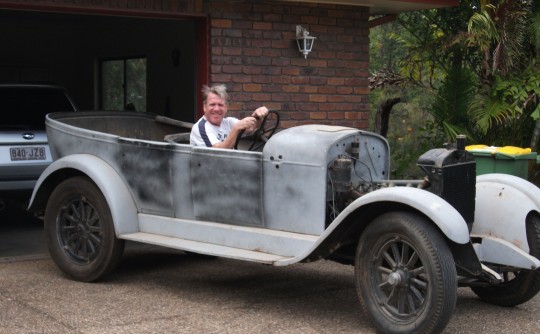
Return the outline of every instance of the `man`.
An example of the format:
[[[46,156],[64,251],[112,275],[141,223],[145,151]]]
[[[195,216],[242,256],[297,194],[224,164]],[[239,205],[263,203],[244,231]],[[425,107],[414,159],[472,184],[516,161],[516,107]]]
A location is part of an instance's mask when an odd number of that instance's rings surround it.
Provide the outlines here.
[[[192,128],[190,136],[190,144],[196,146],[202,146],[220,148],[233,148],[237,138],[243,130],[249,133],[255,131],[261,124],[263,120],[268,114],[268,109],[264,106],[257,109],[251,115],[240,120],[233,117],[225,117],[228,109],[228,101],[229,97],[225,85],[215,85],[210,87],[204,86],[202,90],[203,94],[203,107],[204,115]]]

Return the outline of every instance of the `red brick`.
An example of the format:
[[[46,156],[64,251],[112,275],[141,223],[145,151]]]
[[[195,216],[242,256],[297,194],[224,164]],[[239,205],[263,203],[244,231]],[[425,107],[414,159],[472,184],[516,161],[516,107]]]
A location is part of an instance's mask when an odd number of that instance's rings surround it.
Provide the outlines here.
[[[215,73],[211,75],[211,81],[215,83],[223,83],[231,81],[231,75]]]
[[[288,102],[291,100],[291,96],[290,94],[278,93],[273,93],[272,96],[271,100],[274,101],[284,102]]]
[[[232,82],[237,83],[243,84],[248,83],[252,83],[252,81],[251,76],[247,75],[234,75],[231,80]]]
[[[336,88],[335,87],[324,85],[326,86],[319,87],[317,90],[318,93],[321,94],[326,94],[328,95],[335,94],[336,90]]]
[[[354,120],[363,118],[362,117],[362,113],[356,112],[346,112],[345,114],[345,118],[349,120]]]
[[[323,102],[327,102],[327,98],[326,95],[319,95],[313,94],[309,96],[309,101],[312,102],[318,102],[322,103]]]
[[[268,84],[266,84],[262,86],[262,91],[268,93],[278,93],[282,92],[282,86],[280,85]]]
[[[370,91],[369,87],[365,86],[363,87],[359,86],[361,87],[355,87],[354,89],[354,93],[357,94],[361,94],[366,95],[370,93]]]
[[[283,75],[281,76],[273,76],[272,79],[272,83],[277,84],[285,84],[283,85],[291,84],[291,78],[292,77]]]
[[[315,67],[327,67],[327,62],[326,60],[318,59],[309,59],[308,57],[310,66]]]
[[[283,49],[288,48],[291,46],[291,42],[288,40],[272,40],[271,43],[271,47],[274,48],[278,48]]]
[[[336,110],[336,105],[332,103],[320,103],[319,106],[319,110],[322,111],[328,111],[332,112]]]
[[[283,121],[281,122],[281,126],[284,130],[285,129],[297,126],[298,122],[296,121]]]
[[[257,49],[262,51],[262,56],[272,58],[278,57],[282,55],[282,54],[281,50],[277,49],[270,49],[266,48],[264,49]]]
[[[226,65],[222,66],[222,72],[225,73],[232,73],[230,74],[238,73],[242,73],[242,66],[234,65]]]
[[[294,112],[296,113],[291,113],[291,117],[292,119],[301,120],[306,119],[308,116],[309,115],[305,112]]]
[[[345,118],[345,114],[344,112],[336,111],[334,112],[332,112],[328,113],[328,118],[332,120],[341,120]]]
[[[300,87],[295,85],[286,85],[282,86],[282,91],[286,93],[298,93],[300,91]]]
[[[298,85],[307,84],[309,83],[309,78],[303,77],[292,77],[291,79],[291,83],[294,84],[300,84]]]
[[[289,65],[290,64],[290,60],[285,58],[273,58],[272,61],[272,66],[276,66],[285,67]]]
[[[300,74],[300,70],[299,68],[291,67],[287,67],[282,70],[283,74],[283,75],[292,76],[298,76]]]
[[[272,41],[268,40],[264,40],[260,39],[262,40],[252,40],[251,43],[253,47],[264,48],[270,48],[272,45]]]
[[[317,93],[318,87],[312,86],[300,86],[300,92],[305,93]]]
[[[309,118],[318,120],[327,119],[327,113],[325,112],[310,112],[309,114]]]
[[[305,94],[295,94],[291,96],[291,101],[296,102],[309,102],[309,95]]]
[[[270,77],[266,75],[254,75],[253,77],[252,75],[253,83],[263,83],[263,84],[267,83],[271,83],[271,77]]]
[[[344,86],[342,87],[338,87],[337,89],[337,93],[340,94],[351,94],[353,92],[353,88],[348,86]]]
[[[235,55],[241,55],[243,50],[240,48],[227,47],[223,47],[222,50],[222,54],[225,55],[230,55],[228,56]]]
[[[243,48],[243,52],[242,55],[249,57],[257,57],[262,55],[262,49],[260,48]]]
[[[212,19],[211,21],[211,25],[212,27],[223,28],[228,28],[232,27],[232,21],[227,19]]]
[[[271,100],[271,96],[270,94],[262,93],[258,93],[256,94],[252,94],[252,100],[255,101],[264,102],[269,101]]]
[[[309,82],[313,85],[327,85],[327,80],[329,80],[325,77],[320,77],[314,76],[316,77],[310,77]]]
[[[242,87],[243,91],[246,92],[260,92],[261,90],[261,85],[259,84],[244,84]]]
[[[332,77],[334,78],[328,78],[327,84],[333,86],[340,86],[344,84],[344,79],[342,78],[338,78]]]
[[[261,74],[262,70],[260,67],[248,66],[243,66],[242,69],[242,73],[245,74],[250,75],[254,75]]]

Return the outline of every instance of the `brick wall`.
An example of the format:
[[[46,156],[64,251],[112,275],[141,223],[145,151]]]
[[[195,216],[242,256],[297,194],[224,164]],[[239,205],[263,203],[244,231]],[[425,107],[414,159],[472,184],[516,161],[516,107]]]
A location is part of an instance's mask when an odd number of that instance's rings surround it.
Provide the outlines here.
[[[35,6],[41,9],[51,6],[71,8],[113,9],[126,11],[208,15],[210,20],[210,83],[226,83],[233,101],[229,109],[231,114],[241,116],[261,105],[280,111],[283,128],[308,123],[317,123],[350,126],[364,129],[368,127],[369,102],[368,75],[368,58],[369,36],[367,8],[361,7],[258,0],[32,0],[6,1],[0,0],[0,8],[7,4]],[[304,26],[317,38],[312,51],[306,60],[298,51],[295,39],[295,29],[297,24]]]
[[[212,83],[226,83],[234,101],[230,107],[230,112],[252,110],[263,104],[269,108],[279,110],[282,117],[282,126],[287,127],[307,123],[318,123],[351,126],[365,129],[368,125],[369,102],[368,97],[368,50],[369,44],[367,23],[368,19],[367,9],[359,7],[266,1],[210,1],[208,11],[210,16],[211,38],[210,79]],[[295,30],[297,23],[308,29],[311,35],[317,37],[312,51],[306,60],[298,51],[295,39]]]

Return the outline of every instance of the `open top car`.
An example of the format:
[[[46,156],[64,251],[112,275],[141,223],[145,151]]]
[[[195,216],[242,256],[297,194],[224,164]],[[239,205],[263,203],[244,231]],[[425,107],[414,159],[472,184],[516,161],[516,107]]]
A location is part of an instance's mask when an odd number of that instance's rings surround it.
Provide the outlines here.
[[[27,201],[36,182],[42,172],[52,161],[45,130],[45,114],[62,111],[75,111],[76,107],[64,88],[56,85],[42,84],[0,84],[0,202],[2,196],[24,196]]]
[[[328,259],[355,266],[355,279],[359,301],[363,311],[380,331],[388,333],[435,333],[443,330],[455,309],[458,286],[470,286],[480,298],[498,305],[511,306],[523,303],[535,296],[540,289],[540,192],[534,185],[514,176],[499,174],[476,176],[474,157],[465,150],[465,138],[460,138],[453,149],[432,149],[419,158],[418,164],[427,174],[423,181],[398,181],[389,179],[389,147],[387,141],[377,134],[346,127],[319,125],[304,125],[274,133],[278,125],[268,119],[254,135],[239,142],[237,150],[194,147],[182,141],[192,125],[145,113],[125,112],[50,113],[46,122],[54,162],[42,174],[35,188],[29,210],[44,213],[46,238],[53,261],[69,276],[80,281],[96,281],[114,269],[121,257],[125,239],[204,254],[279,266]]]

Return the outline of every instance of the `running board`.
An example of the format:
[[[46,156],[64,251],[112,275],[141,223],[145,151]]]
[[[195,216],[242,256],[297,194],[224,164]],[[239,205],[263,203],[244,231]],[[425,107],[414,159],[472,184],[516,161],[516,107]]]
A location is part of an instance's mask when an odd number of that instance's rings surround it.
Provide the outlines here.
[[[141,232],[137,232],[135,233],[125,234],[120,236],[121,239],[129,240],[139,242],[161,246],[197,253],[253,262],[257,262],[267,264],[273,264],[282,260],[293,258],[284,256],[277,255],[254,251],[218,245],[208,243],[176,238]]]
[[[285,258],[292,258],[306,254],[316,243],[320,237],[313,235],[268,229],[259,227],[253,227],[202,221],[181,219],[144,214],[138,214],[139,228],[137,232],[145,233],[157,236],[164,236],[175,239],[192,241],[208,245],[224,246],[224,249],[241,249],[258,253],[271,254]]]

